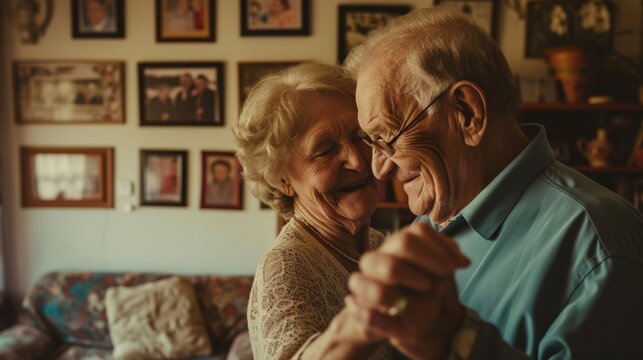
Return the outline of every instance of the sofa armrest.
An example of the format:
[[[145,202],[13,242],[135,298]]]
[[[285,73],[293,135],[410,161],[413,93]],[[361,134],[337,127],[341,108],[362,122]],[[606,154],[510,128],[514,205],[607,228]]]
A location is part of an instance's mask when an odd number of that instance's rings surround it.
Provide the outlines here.
[[[0,359],[13,360],[21,360],[40,359],[44,358],[46,354],[50,353],[55,350],[56,346],[55,341],[51,336],[32,326],[23,324],[16,324],[0,333]]]

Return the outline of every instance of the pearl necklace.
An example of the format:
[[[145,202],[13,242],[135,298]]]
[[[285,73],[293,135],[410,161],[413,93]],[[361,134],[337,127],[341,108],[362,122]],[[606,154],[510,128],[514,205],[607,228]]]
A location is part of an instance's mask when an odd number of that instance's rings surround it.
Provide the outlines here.
[[[352,257],[348,255],[334,245],[326,239],[315,229],[302,217],[296,214],[295,213],[294,218],[304,226],[313,236],[322,241],[326,244],[345,258],[355,264],[359,265],[359,260]]]

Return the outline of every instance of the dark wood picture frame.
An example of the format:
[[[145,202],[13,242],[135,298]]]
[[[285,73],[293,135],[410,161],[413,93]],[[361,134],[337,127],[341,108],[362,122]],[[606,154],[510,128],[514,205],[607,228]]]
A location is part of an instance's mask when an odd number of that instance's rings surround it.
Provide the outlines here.
[[[140,206],[170,206],[183,207],[187,206],[188,162],[189,158],[187,150],[162,150],[140,149]],[[158,176],[157,182],[154,186],[158,189],[153,189],[151,176]],[[167,159],[175,159],[175,164],[160,161]],[[153,166],[149,163],[153,156],[157,161]],[[167,166],[170,166],[170,172],[158,174],[152,172],[167,172]],[[152,196],[149,192],[154,191],[159,191]],[[175,190],[170,193],[167,188]],[[150,197],[157,197],[153,199]]]
[[[176,5],[177,0],[155,0],[156,32],[156,42],[214,42],[216,39],[216,12],[217,4],[216,0],[201,0],[206,9],[200,9],[200,13],[192,9],[186,9],[188,16],[179,13],[172,15],[173,19],[170,16],[170,12],[166,13],[167,8],[172,1]],[[192,21],[191,27],[201,27],[201,29],[187,30],[176,30],[172,31],[168,29],[170,21],[176,22],[175,26],[179,28],[183,27],[187,27],[186,22]]]
[[[502,1],[496,0],[435,0],[433,5],[450,5],[459,6],[460,10],[465,13],[471,14],[480,26],[489,31],[489,35],[493,38],[497,40],[497,32],[498,4]],[[487,14],[490,18],[485,17],[484,11],[478,18],[478,11],[475,12],[475,5],[472,9],[472,6],[477,4],[486,4],[491,7],[489,8],[490,14]]]
[[[138,64],[139,98],[139,120],[140,126],[225,126],[224,66],[223,62],[143,62]],[[192,80],[192,86],[185,91],[185,100],[180,105],[177,99],[181,96],[183,76],[189,76]],[[205,88],[202,92],[196,93],[201,76],[205,76]],[[159,95],[162,87],[165,94],[163,100]],[[155,96],[150,95],[149,92],[156,92]],[[212,80],[211,75],[217,78]]]
[[[297,65],[305,61],[265,61],[263,62],[239,62],[237,65],[238,89],[239,109],[241,109],[249,91],[261,78],[267,75],[275,73],[289,67]]]
[[[201,188],[200,207],[203,209],[217,209],[242,210],[244,202],[244,187],[242,175],[242,167],[234,152],[230,151],[202,151],[201,160]],[[223,181],[219,181],[219,184],[213,184],[214,181],[210,181],[216,176],[213,172],[217,172],[215,163],[221,162],[227,163],[227,174],[225,171],[225,166],[220,168],[222,175],[228,177]],[[222,198],[225,200],[211,200]]]
[[[402,5],[339,5],[338,10],[338,44],[337,61],[341,65],[351,49],[359,45],[365,40],[368,33],[378,27],[385,25],[389,21],[381,17],[386,15],[395,17],[403,15],[411,11],[411,7]],[[356,18],[349,22],[348,16],[359,14],[363,17],[367,15],[374,16],[379,16],[381,23],[376,26],[370,27],[370,25],[376,23],[371,19],[366,19],[369,23],[366,27],[356,23],[361,19]],[[354,35],[349,39],[350,34]]]
[[[107,39],[114,38],[116,39],[125,37],[125,4],[123,0],[71,0],[72,15],[71,20],[72,24],[72,37],[78,39]],[[94,30],[88,22],[92,23],[90,17],[103,15],[102,19],[96,19],[100,25],[107,29]],[[91,1],[93,6],[98,8],[89,10],[93,15],[88,15],[88,4]]]
[[[94,147],[90,148],[78,147],[40,147],[22,146],[20,150],[21,180],[22,187],[21,192],[22,207],[57,207],[80,208],[112,208],[114,203],[113,196],[114,149],[106,147]],[[86,169],[82,169],[84,163],[68,158],[56,158],[55,155],[83,155],[99,163]],[[68,192],[78,191],[78,184],[82,187],[82,195],[81,199],[68,198]],[[51,193],[41,197],[39,190]],[[43,174],[37,175],[39,165]],[[37,157],[44,154],[48,157]],[[87,197],[86,191],[91,191]],[[86,160],[85,165],[90,163]],[[42,189],[37,188],[42,185]]]
[[[13,62],[13,80],[15,119],[17,124],[38,124],[42,123],[53,124],[121,124],[125,122],[125,69],[124,62],[118,61],[25,60]],[[71,86],[65,87],[66,93],[61,93],[59,87],[55,85],[67,77]],[[35,93],[46,94],[48,99],[43,96],[35,97]],[[75,71],[80,67],[86,67],[85,71]],[[75,117],[63,117],[72,113]],[[46,85],[48,90],[43,89]]]
[[[241,36],[306,36],[310,35],[310,0],[280,0],[290,4],[287,6],[293,6],[288,2],[293,1],[297,1],[297,7],[292,11],[296,11],[298,17],[300,26],[292,27],[288,27],[270,26],[271,15],[264,12],[260,19],[266,19],[268,25],[254,25],[249,19],[250,4],[251,2],[259,6],[268,2],[265,0],[240,0],[240,12]]]

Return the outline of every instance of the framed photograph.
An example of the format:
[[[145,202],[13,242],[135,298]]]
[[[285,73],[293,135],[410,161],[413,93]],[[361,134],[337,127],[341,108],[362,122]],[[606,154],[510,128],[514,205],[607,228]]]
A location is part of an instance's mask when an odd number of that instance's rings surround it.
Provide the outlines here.
[[[567,46],[577,46],[585,48],[594,53],[604,53],[609,51],[613,48],[614,28],[614,12],[610,2],[603,0],[587,0],[575,2],[571,2],[564,0],[545,0],[541,1],[531,1],[527,3],[527,11],[525,53],[526,58],[544,58],[544,51],[549,48]]]
[[[207,151],[202,151],[202,158],[201,208],[214,209],[243,209],[243,182],[241,174],[241,165],[233,152]]]
[[[365,41],[369,33],[373,30],[387,24],[392,18],[406,14],[412,9],[408,6],[370,5],[340,5],[338,17],[338,63],[342,63],[351,50]]]
[[[434,4],[442,6],[452,6],[457,8],[464,13],[472,16],[477,24],[487,31],[494,39],[496,39],[497,29],[496,20],[497,6],[500,1],[494,0],[435,0]]]
[[[113,148],[68,148],[46,147],[21,147],[21,163],[22,207],[71,207],[94,208],[113,208]]]
[[[249,92],[256,83],[263,77],[267,75],[276,73],[284,69],[301,63],[301,61],[291,61],[289,62],[244,62],[238,63],[238,78],[239,100],[239,108],[241,109]]]
[[[240,0],[241,8],[241,36],[305,36],[310,34],[310,0]]]
[[[125,123],[124,76],[124,66],[122,62],[104,61],[19,61],[13,63],[14,81],[14,94],[16,122],[24,124],[33,123],[51,123],[58,124],[81,123]]]
[[[139,92],[140,126],[224,126],[224,94],[223,63],[217,62],[192,62],[190,63],[139,63]]]
[[[140,155],[141,164],[140,169],[140,205],[145,206],[187,206],[187,181],[188,151],[166,150],[141,150]]]
[[[156,36],[157,42],[214,42],[216,37],[215,34],[215,18],[216,0],[156,0]]]
[[[72,6],[72,38],[124,38],[125,32],[125,21],[124,0],[71,0]]]

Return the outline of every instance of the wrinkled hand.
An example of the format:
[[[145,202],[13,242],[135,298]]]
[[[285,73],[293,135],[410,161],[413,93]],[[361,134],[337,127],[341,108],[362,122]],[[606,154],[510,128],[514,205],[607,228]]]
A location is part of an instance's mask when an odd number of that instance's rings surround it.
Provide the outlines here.
[[[455,270],[469,265],[469,260],[462,254],[454,241],[445,235],[439,233],[424,223],[417,223],[392,235],[378,250],[364,254],[360,262],[360,272],[356,272],[349,278],[349,288],[353,294],[346,297],[346,309],[357,322],[377,336],[385,337],[400,351],[412,359],[441,359],[447,357],[450,342],[455,331],[462,321],[464,313],[458,298],[454,277]],[[396,316],[390,316],[386,313],[401,295],[408,299],[406,307],[402,313]]]

